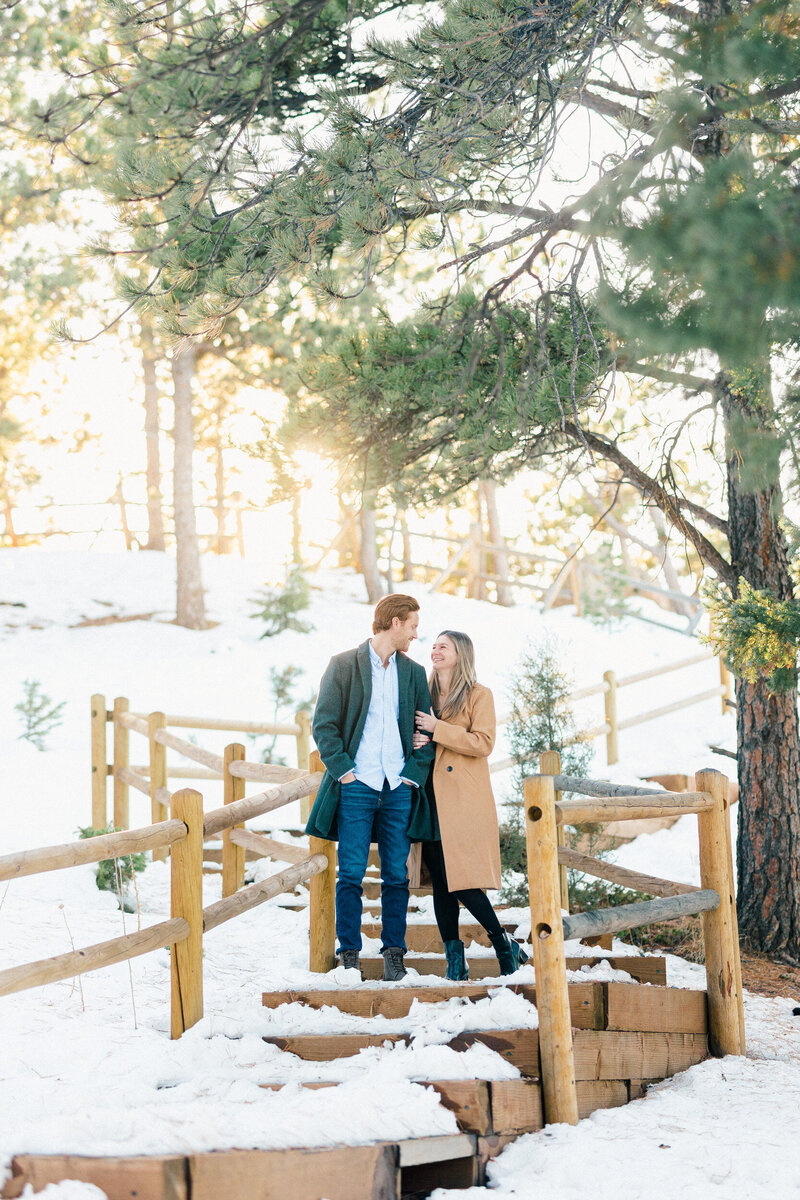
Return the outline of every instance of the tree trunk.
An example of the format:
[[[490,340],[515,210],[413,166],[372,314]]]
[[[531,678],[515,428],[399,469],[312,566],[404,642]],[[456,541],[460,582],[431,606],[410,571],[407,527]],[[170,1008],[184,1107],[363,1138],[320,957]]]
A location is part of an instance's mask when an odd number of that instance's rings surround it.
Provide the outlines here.
[[[224,438],[223,437],[224,419],[226,405],[224,399],[218,399],[215,415],[214,447],[215,461],[215,511],[216,523],[215,552],[219,555],[226,553],[227,549],[225,530],[227,512],[225,502]]]
[[[380,600],[384,593],[378,567],[377,543],[374,493],[365,493],[363,497],[360,518],[361,544],[360,548],[361,568],[367,589],[369,601],[373,604]]]
[[[292,561],[296,567],[302,567],[303,563],[302,544],[302,535],[301,496],[299,492],[295,492],[292,496],[291,503],[291,527]]]
[[[146,478],[148,525],[148,538],[144,550],[165,551],[165,543],[162,502],[159,436],[160,431],[158,386],[156,376],[156,357],[151,332],[147,327],[142,326],[142,366],[143,370],[146,450]]]
[[[668,588],[673,591],[678,592],[683,591],[679,574],[670,554],[668,546],[669,537],[664,517],[660,509],[651,506],[649,511],[658,539],[658,547],[655,551],[656,557],[660,556],[660,563]],[[674,611],[691,619],[695,611],[695,606],[688,602],[673,600],[668,603]]]
[[[490,541],[497,549],[492,552],[493,573],[501,577],[503,581],[496,584],[497,604],[504,606],[513,606],[513,596],[509,581],[509,573],[508,558],[497,506],[495,481],[490,479],[482,479],[479,485],[486,514]]]
[[[193,491],[193,458],[194,442],[192,408],[192,386],[198,355],[195,345],[187,345],[172,357],[172,370],[174,397],[174,502],[177,569],[177,602],[176,623],[191,629],[202,629],[206,627],[206,621]]]
[[[738,910],[741,939],[752,948],[789,963],[800,964],[800,740],[798,734],[797,692],[771,696],[763,678],[753,684],[737,680],[737,729],[739,786],[738,871]],[[729,434],[727,452],[728,518],[733,574],[782,601],[793,596],[785,539],[779,523],[783,504],[778,481],[754,492],[742,479],[742,456]],[[746,420],[763,428],[768,426],[772,409],[762,387],[760,395],[723,378],[722,399],[727,431]]]
[[[412,564],[413,560],[411,537],[408,526],[406,513],[404,509],[399,515],[402,541],[403,569],[403,581],[413,581],[413,568]]]

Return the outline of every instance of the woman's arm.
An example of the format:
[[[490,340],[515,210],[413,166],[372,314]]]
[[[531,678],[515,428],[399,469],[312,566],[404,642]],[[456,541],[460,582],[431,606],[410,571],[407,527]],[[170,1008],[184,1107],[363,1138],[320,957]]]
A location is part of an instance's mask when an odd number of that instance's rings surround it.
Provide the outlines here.
[[[470,700],[472,710],[469,729],[437,719],[433,732],[433,740],[436,744],[471,757],[488,757],[494,748],[496,732],[496,721],[493,697],[490,689],[482,687]]]

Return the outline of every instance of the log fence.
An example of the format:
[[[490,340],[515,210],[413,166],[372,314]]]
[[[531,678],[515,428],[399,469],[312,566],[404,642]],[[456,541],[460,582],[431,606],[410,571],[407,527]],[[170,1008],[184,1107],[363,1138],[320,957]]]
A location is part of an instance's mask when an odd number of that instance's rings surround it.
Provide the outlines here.
[[[545,1121],[577,1123],[579,1113],[567,975],[566,940],[702,914],[707,981],[709,1048],[717,1056],[746,1052],[726,777],[711,769],[697,774],[697,791],[684,793],[659,792],[562,775],[558,753],[549,751],[539,763],[549,771],[525,780],[524,799],[531,924],[539,1020],[538,1041]],[[243,827],[245,821],[315,793],[322,776],[319,755],[313,751],[305,770],[245,762],[241,743],[227,746],[219,764],[224,781],[224,805],[204,814],[201,793],[188,787],[171,794],[160,786],[156,799],[169,818],[135,830],[125,829],[69,844],[0,856],[0,881],[148,850],[170,854],[171,909],[169,918],[137,932],[51,958],[0,970],[0,996],[67,978],[169,946],[171,955],[171,1036],[176,1038],[203,1017],[203,936],[212,929],[305,882],[309,888],[309,959],[311,971],[325,972],[334,965],[335,845],[312,837],[307,847],[283,844]],[[692,887],[630,871],[575,852],[563,844],[564,825],[637,819],[662,813],[697,815],[701,886]],[[569,867],[654,895],[651,901],[570,915],[566,871]],[[146,718],[115,705],[119,726],[207,765],[211,753],[168,732],[163,713]],[[202,907],[203,844],[220,833],[225,839],[222,899]],[[247,849],[289,865],[262,882],[243,887],[244,853]],[[146,790],[144,773],[125,763],[121,783]],[[268,786],[257,795],[242,796],[244,779],[261,777]],[[96,731],[99,711],[106,712],[103,696],[92,700],[92,732]]]
[[[604,722],[588,729],[575,740],[591,741],[598,737],[606,737],[606,764],[610,766],[619,762],[618,736],[620,732],[716,698],[720,698],[722,714],[735,705],[733,676],[722,658],[717,658],[720,682],[717,686],[681,698],[668,704],[620,719],[618,715],[617,700],[618,690],[711,660],[717,657],[710,651],[703,651],[672,663],[619,677],[612,670],[604,671],[602,681],[573,690],[566,698],[570,704],[602,694],[604,703]],[[508,757],[490,763],[490,772],[494,774],[508,769],[514,765],[515,759]],[[502,715],[498,720],[498,726],[508,723],[510,715]]]
[[[578,1104],[566,968],[565,941],[611,933],[702,913],[708,1001],[709,1049],[717,1056],[745,1054],[741,972],[733,881],[727,778],[713,769],[697,773],[697,792],[678,794],[658,793],[561,775],[557,753],[550,752],[539,761],[549,772],[525,780],[524,799],[532,940],[536,981],[543,1098],[546,1122],[578,1123]],[[697,814],[701,884],[699,888],[650,877],[578,853],[559,844],[559,830],[568,824],[605,823],[661,813]],[[571,914],[564,877],[567,867],[654,895],[653,900]],[[564,790],[582,797],[574,801],[560,798]]]
[[[114,820],[128,819],[128,790],[131,786],[152,798],[154,823],[134,830],[127,826],[80,841],[0,856],[0,882],[151,850],[154,859],[170,857],[171,917],[134,933],[46,959],[0,970],[0,996],[75,976],[169,946],[171,953],[171,1036],[177,1038],[203,1016],[202,954],[204,933],[301,883],[310,883],[325,872],[330,878],[312,891],[311,908],[318,927],[318,898],[326,897],[325,928],[332,922],[333,856],[328,847],[287,845],[244,828],[244,822],[297,800],[311,798],[321,779],[318,754],[309,762],[309,718],[300,712],[294,724],[219,721],[152,713],[145,716],[129,711],[127,700],[119,697],[109,712],[102,695],[94,695],[91,708],[92,782],[92,826],[105,829],[107,813],[106,780],[114,777]],[[245,761],[242,744],[230,744],[220,756],[168,732],[168,724],[211,729],[245,728],[249,732],[290,734],[297,739],[299,769]],[[203,777],[223,780],[224,805],[204,814],[202,794],[188,787],[171,794],[166,785],[168,773],[181,776],[188,768],[166,766],[166,748],[202,764]],[[221,834],[223,838],[222,899],[202,908],[204,842]],[[244,888],[245,851],[291,864],[260,883]],[[131,732],[147,738],[151,753],[147,766],[132,767],[129,762]],[[106,764],[106,721],[114,722],[114,763]],[[245,797],[245,780],[258,779],[269,785],[263,792]]]

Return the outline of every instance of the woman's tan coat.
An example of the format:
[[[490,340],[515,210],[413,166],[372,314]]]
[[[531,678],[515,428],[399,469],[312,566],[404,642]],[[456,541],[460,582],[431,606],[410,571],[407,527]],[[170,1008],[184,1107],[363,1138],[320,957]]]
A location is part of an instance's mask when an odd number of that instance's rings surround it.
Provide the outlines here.
[[[476,683],[469,692],[465,706],[449,721],[437,720],[433,733],[436,755],[433,770],[433,781],[449,890],[498,888],[502,885],[497,814],[489,775],[488,758],[494,747],[496,731],[495,709],[491,690]]]

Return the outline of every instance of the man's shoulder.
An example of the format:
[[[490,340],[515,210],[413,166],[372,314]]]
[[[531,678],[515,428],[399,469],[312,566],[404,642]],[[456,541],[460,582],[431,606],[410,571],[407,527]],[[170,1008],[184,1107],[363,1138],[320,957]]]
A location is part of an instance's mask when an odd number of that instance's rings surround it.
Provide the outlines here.
[[[409,656],[402,652],[398,652],[397,657],[398,661],[402,660],[410,670],[411,674],[418,677],[427,678],[424,667]]]
[[[360,651],[368,644],[365,642],[360,645],[334,655],[330,658],[330,666],[345,667],[350,666],[356,662]]]

